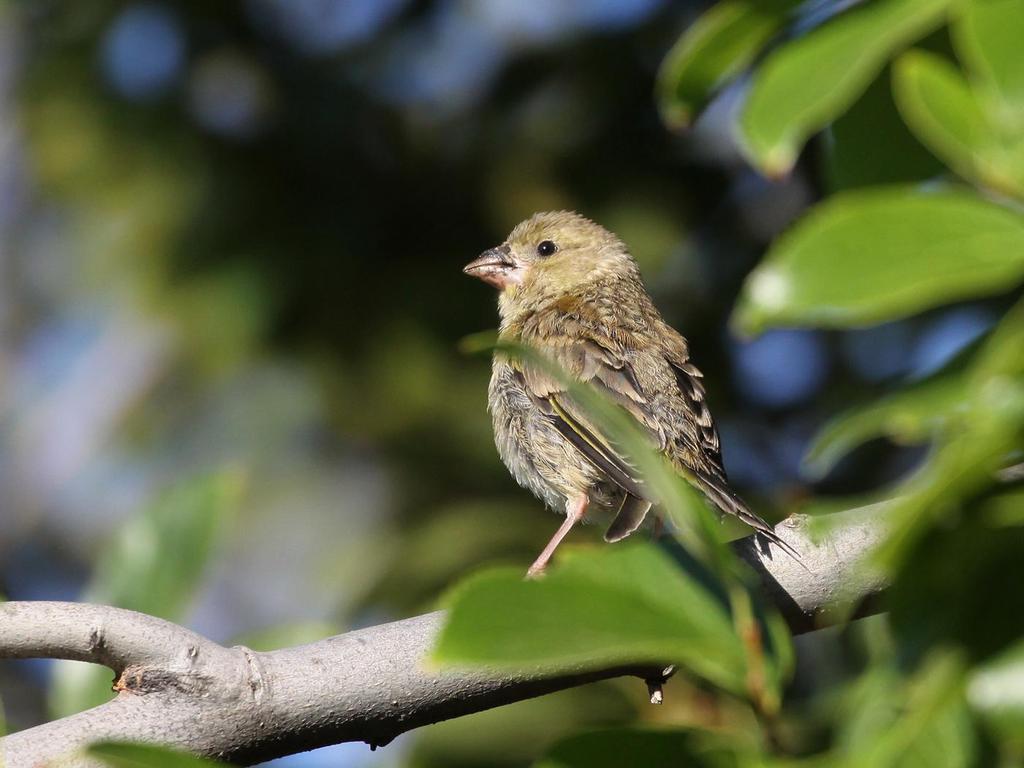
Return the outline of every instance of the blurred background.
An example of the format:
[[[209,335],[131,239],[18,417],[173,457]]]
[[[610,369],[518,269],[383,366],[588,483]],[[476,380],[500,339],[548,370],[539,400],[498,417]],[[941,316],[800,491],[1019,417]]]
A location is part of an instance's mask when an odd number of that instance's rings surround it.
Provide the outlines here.
[[[231,3],[41,0],[0,6],[0,592],[7,599],[104,600],[173,618],[219,641],[271,648],[429,610],[450,584],[485,563],[528,564],[559,522],[511,480],[494,451],[485,403],[489,358],[460,353],[460,338],[496,326],[495,295],[460,268],[535,210],[574,208],[617,232],[631,247],[662,312],[689,339],[722,432],[725,462],[736,487],[767,517],[778,518],[811,494],[868,492],[906,471],[921,454],[875,440],[815,484],[800,472],[807,441],[837,407],[895,381],[926,377],[991,327],[1006,302],[961,304],[858,332],[773,331],[751,342],[729,333],[728,317],[741,282],[774,237],[829,191],[930,173],[939,165],[899,124],[887,88],[873,88],[784,180],[767,181],[744,164],[728,129],[743,82],[727,90],[685,134],[665,128],[652,93],[665,52],[708,3],[655,0],[582,0],[536,3],[507,0],[252,0]],[[639,686],[609,682],[422,730],[372,754],[362,743],[326,749],[274,763],[289,766],[521,766],[578,725],[632,721],[644,698]],[[67,662],[0,664],[0,693],[9,730],[24,728],[103,699],[110,675]],[[867,121],[890,128],[898,161],[866,162],[860,126]],[[842,665],[828,634],[800,650],[825,673]],[[574,541],[597,541],[601,531],[580,530]],[[699,706],[697,689],[674,700]]]

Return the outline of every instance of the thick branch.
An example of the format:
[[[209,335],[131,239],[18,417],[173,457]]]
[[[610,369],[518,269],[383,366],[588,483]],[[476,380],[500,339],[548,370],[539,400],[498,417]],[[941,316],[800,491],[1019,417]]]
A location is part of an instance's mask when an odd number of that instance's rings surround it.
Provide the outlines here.
[[[110,666],[119,676],[114,700],[97,708],[12,735],[1,742],[7,768],[33,767],[48,759],[67,756],[90,742],[107,739],[154,742],[246,764],[333,743],[362,740],[377,746],[412,728],[602,679],[629,674],[650,677],[653,671],[639,666],[597,670],[567,669],[552,675],[427,670],[423,664],[444,618],[439,612],[340,635],[312,644],[260,654],[244,648],[227,649],[173,624],[136,613],[107,607],[60,603],[0,603],[0,658],[48,657],[92,661]],[[884,581],[863,568],[865,555],[884,533],[878,506],[834,515],[835,523],[818,545],[813,542],[805,517],[781,523],[775,530],[802,553],[805,569],[774,548],[768,559],[750,537],[735,543],[738,552],[760,575],[766,595],[779,605],[795,631],[807,631],[834,611],[849,608],[884,589]],[[61,765],[88,765],[83,759]]]

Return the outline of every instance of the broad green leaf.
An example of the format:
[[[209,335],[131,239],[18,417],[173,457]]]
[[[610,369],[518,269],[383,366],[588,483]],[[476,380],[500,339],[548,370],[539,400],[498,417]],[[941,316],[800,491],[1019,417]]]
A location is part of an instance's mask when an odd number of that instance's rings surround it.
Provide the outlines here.
[[[972,0],[961,4],[961,12],[952,29],[959,56],[973,76],[972,80],[986,98],[990,100],[996,120],[1010,133],[1019,133],[1024,127],[1024,58],[1021,54],[1021,42],[1024,38],[1024,0]]]
[[[708,102],[715,91],[742,72],[786,23],[789,12],[803,0],[726,0],[712,6],[685,31],[667,55],[659,71],[656,90],[662,117],[669,126],[677,128],[687,127]]]
[[[961,370],[949,370],[865,405],[855,407],[831,419],[816,436],[809,448],[803,463],[804,469],[811,477],[820,478],[825,476],[839,460],[856,447],[874,438],[883,436],[903,445],[925,442],[930,439],[935,433],[963,403],[965,397],[966,377]]]
[[[216,768],[226,764],[202,758],[172,749],[145,744],[117,742],[100,742],[86,748],[86,755],[112,768]]]
[[[876,0],[860,5],[832,19],[819,28],[781,47],[770,55],[756,73],[740,121],[742,143],[753,164],[770,176],[784,175],[793,167],[804,141],[841,114],[864,90],[880,71],[893,53],[922,36],[941,23],[951,0]]]
[[[914,51],[903,55],[895,65],[893,83],[896,100],[904,119],[921,141],[961,176],[980,185],[1017,196],[1024,196],[1024,139],[1019,135],[1003,138],[990,120],[983,105],[959,70],[943,57],[919,51]]]
[[[177,621],[181,620],[202,580],[220,533],[240,494],[241,478],[236,471],[226,471],[179,484],[162,494],[137,517],[127,522],[97,559],[97,570],[83,597],[85,601],[113,605]],[[59,662],[56,669],[50,704],[55,717],[62,717],[102,703],[110,698],[110,673],[104,667],[76,662]]]
[[[629,543],[584,553],[567,550],[552,571],[539,581],[524,581],[519,569],[495,569],[472,576],[452,593],[448,617],[434,652],[434,660],[447,664],[468,664],[509,669],[582,670],[617,664],[663,664],[676,663],[734,693],[744,692],[746,669],[745,651],[723,600],[652,545]]]
[[[1019,642],[1003,653],[975,669],[970,675],[967,686],[967,698],[972,709],[982,716],[988,726],[998,735],[1011,743],[1018,754],[1024,749],[1024,642]]]
[[[1008,290],[1024,279],[1024,216],[959,190],[924,191],[899,186],[838,194],[820,205],[779,240],[745,282],[732,322],[742,333],[755,334],[776,326],[856,327],[903,317],[940,304]]]
[[[678,768],[688,766],[701,766],[705,768],[739,768],[744,764],[735,754],[736,744],[727,745],[724,738],[682,730],[631,729],[620,728],[577,735],[556,744],[545,757],[534,764],[534,768],[621,768],[625,766],[642,766],[646,768]]]

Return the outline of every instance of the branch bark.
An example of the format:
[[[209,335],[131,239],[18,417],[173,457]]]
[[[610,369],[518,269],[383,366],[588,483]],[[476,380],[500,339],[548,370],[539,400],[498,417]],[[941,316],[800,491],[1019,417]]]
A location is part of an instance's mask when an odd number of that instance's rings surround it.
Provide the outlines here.
[[[259,653],[243,647],[226,648],[177,625],[137,613],[104,606],[47,602],[0,603],[0,658],[59,658],[101,663],[114,670],[116,697],[102,706],[8,736],[0,742],[7,768],[34,767],[60,757],[62,766],[93,766],[79,751],[87,744],[102,740],[123,740],[163,744],[244,765],[344,741],[364,741],[376,747],[413,728],[603,679],[625,675],[654,678],[658,672],[642,665],[603,669],[566,668],[555,674],[497,674],[478,670],[429,672],[422,664],[443,622],[443,613],[437,612],[340,635],[304,646]],[[806,517],[793,517],[775,527],[778,534],[802,553],[803,567],[776,550],[766,554],[750,536],[733,545],[760,577],[765,595],[777,604],[795,632],[808,631],[865,604],[884,589],[886,580],[866,567],[866,557],[885,532],[880,504],[833,515],[824,535],[816,541]]]

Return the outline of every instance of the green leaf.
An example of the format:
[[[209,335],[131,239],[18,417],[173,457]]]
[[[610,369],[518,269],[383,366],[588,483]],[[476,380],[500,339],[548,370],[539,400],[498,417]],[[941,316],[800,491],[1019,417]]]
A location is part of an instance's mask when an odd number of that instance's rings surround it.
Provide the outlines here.
[[[226,764],[202,758],[172,749],[150,745],[119,742],[101,742],[89,746],[86,750],[86,755],[112,768],[216,768]]]
[[[451,595],[448,619],[434,651],[434,660],[447,664],[469,664],[500,668],[550,670],[589,669],[618,664],[678,664],[734,693],[744,692],[746,663],[743,645],[736,635],[724,601],[652,545],[636,543],[584,552],[565,551],[558,565],[540,581],[524,581],[519,570],[495,569],[472,576]]]
[[[974,0],[962,4],[962,11],[952,29],[959,57],[972,74],[972,82],[990,102],[996,119],[1008,132],[1019,133],[1024,127],[1024,58],[1021,54],[1021,42],[1024,38],[1024,0]]]
[[[660,69],[656,86],[657,97],[663,119],[670,126],[676,128],[687,127],[710,100],[714,92],[743,71],[785,24],[790,12],[802,0],[726,0],[712,6],[685,31],[667,55]]]
[[[1024,216],[965,192],[952,189],[929,192],[899,187],[840,193],[821,204],[779,240],[745,282],[732,322],[743,333],[754,334],[776,326],[814,326],[837,327],[863,326],[910,315],[936,305],[1008,290],[1024,279]]]
[[[896,101],[906,122],[922,142],[961,176],[982,186],[1017,196],[1024,196],[1024,142],[1019,135],[1003,138],[990,120],[983,105],[959,70],[943,57],[919,51],[913,51],[902,56],[895,66],[893,82]]]
[[[951,0],[876,0],[858,6],[773,52],[756,72],[740,122],[742,143],[752,163],[768,175],[783,175],[792,168],[803,144],[808,138],[844,112],[878,74],[893,53],[940,25]]]
[[[903,445],[922,443],[930,439],[946,422],[952,413],[963,405],[965,397],[966,377],[961,370],[947,370],[934,377],[922,381],[875,401],[852,408],[830,420],[815,437],[806,454],[803,466],[809,477],[823,478],[838,461],[856,447],[874,438],[883,436]]]
[[[1007,740],[1018,754],[1024,751],[1024,676],[1024,642],[1019,642],[975,670],[970,675],[967,686],[967,698],[971,707],[999,737]]]
[[[578,735],[567,739],[554,746],[546,756],[534,764],[534,768],[620,768],[624,766],[642,766],[646,768],[679,768],[683,766],[703,766],[707,768],[737,768],[742,765],[721,737],[717,738],[702,734],[678,730],[632,729],[621,728]]]
[[[176,621],[181,621],[205,574],[206,567],[227,518],[236,505],[241,492],[241,475],[234,471],[226,471],[180,484],[158,496],[142,514],[126,523],[98,558],[97,570],[83,597],[85,601],[113,605]],[[75,662],[59,662],[56,669],[50,703],[55,717],[62,717],[102,703],[110,698],[110,672],[103,667]]]

